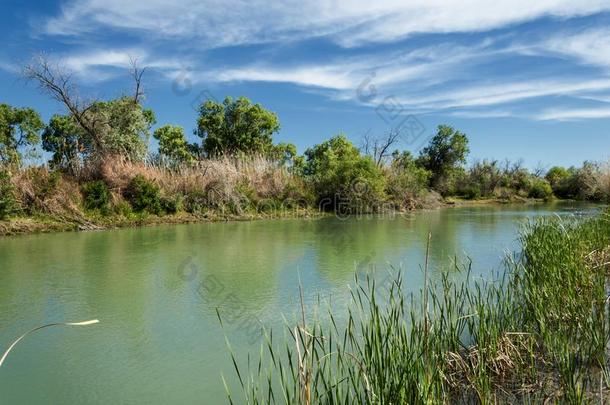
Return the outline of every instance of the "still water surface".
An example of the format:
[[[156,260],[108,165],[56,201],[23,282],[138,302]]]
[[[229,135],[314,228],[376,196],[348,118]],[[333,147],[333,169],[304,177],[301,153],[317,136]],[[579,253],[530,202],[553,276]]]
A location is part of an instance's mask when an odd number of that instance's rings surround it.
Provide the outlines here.
[[[56,321],[75,321],[100,318],[101,324],[89,327],[48,329],[31,336],[15,348],[0,371],[0,404],[154,404],[227,403],[220,374],[235,379],[224,339],[225,334],[238,354],[258,352],[260,326],[282,328],[283,316],[292,320],[299,310],[298,285],[303,284],[306,303],[310,309],[319,297],[338,311],[346,306],[348,287],[357,271],[371,271],[384,276],[390,266],[402,268],[407,292],[421,288],[427,230],[433,232],[431,256],[433,277],[450,270],[452,258],[472,257],[474,276],[489,277],[494,269],[499,271],[505,252],[516,248],[517,229],[529,218],[544,215],[568,215],[595,210],[591,205],[558,204],[546,205],[458,208],[416,213],[394,218],[360,218],[214,223],[80,233],[64,233],[0,239],[0,348],[5,347],[17,336],[35,326]],[[226,323],[224,330],[219,325],[215,309],[219,310]]]

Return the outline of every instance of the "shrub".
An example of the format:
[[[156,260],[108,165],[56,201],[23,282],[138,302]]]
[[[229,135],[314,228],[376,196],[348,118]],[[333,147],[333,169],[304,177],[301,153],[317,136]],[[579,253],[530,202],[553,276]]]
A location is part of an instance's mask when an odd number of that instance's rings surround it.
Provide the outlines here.
[[[84,184],[82,188],[83,198],[84,196],[83,204],[86,209],[91,210],[99,210],[103,212],[107,212],[110,199],[110,192],[106,183],[100,180],[92,181]]]
[[[427,193],[427,186],[432,173],[418,166],[410,153],[406,152],[399,153],[395,151],[391,165],[387,174],[387,186],[386,190],[393,202],[400,207],[405,207],[409,208],[413,207],[415,201]]]
[[[130,182],[124,194],[124,196],[131,205],[135,212],[147,212],[159,215],[162,211],[160,192],[159,187],[154,184],[141,175],[136,175]]]
[[[370,157],[362,156],[357,148],[343,135],[333,137],[329,140],[306,151],[305,156],[306,160],[302,170],[305,177],[312,185],[314,189],[322,208],[345,209],[351,211],[366,212],[378,209],[378,203],[384,199],[385,179],[379,169]]]
[[[127,217],[131,216],[133,212],[133,211],[129,203],[121,199],[121,200],[116,202],[112,205],[112,209],[113,213]]]
[[[18,204],[15,195],[15,189],[13,185],[10,180],[10,176],[8,172],[0,171],[0,220],[4,220],[17,210]]]
[[[544,199],[550,199],[553,195],[553,190],[550,183],[547,180],[539,178],[534,178],[531,185],[528,196],[531,198]]]
[[[181,196],[169,197],[164,196],[160,198],[161,210],[167,214],[175,214],[182,210],[182,200]]]

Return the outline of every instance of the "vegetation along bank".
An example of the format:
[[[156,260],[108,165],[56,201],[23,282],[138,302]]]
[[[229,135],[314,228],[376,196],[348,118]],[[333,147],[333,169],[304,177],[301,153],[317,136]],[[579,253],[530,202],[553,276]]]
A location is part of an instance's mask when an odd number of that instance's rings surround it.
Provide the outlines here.
[[[281,126],[276,114],[243,97],[235,99],[228,97],[222,102],[207,100],[200,105],[194,133],[199,141],[190,143],[183,128],[172,125],[157,125],[154,112],[145,107],[142,89],[142,70],[133,65],[134,90],[131,94],[108,100],[83,99],[68,73],[40,57],[24,69],[24,75],[64,108],[65,114],[53,116],[46,124],[34,109],[0,104],[0,235],[5,234],[59,230],[93,229],[161,223],[174,223],[206,220],[309,216],[335,212],[344,215],[434,207],[456,200],[482,200],[522,201],[529,199],[548,200],[553,198],[604,201],[610,200],[610,168],[607,164],[586,162],[580,167],[528,171],[521,162],[485,160],[466,165],[469,149],[467,136],[450,126],[440,125],[427,146],[414,156],[411,151],[397,149],[403,134],[399,127],[377,137],[368,135],[358,147],[340,133],[298,155],[294,144],[274,143],[273,136]],[[151,151],[149,144],[152,135],[159,147]]]

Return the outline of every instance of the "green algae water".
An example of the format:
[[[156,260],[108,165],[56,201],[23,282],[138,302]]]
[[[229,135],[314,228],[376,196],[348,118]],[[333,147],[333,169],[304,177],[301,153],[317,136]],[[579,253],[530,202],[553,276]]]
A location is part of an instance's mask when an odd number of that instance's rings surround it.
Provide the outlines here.
[[[370,272],[382,278],[390,267],[403,270],[406,293],[419,290],[423,283],[422,271],[428,231],[432,232],[431,255],[431,278],[438,277],[443,271],[454,272],[451,262],[472,259],[472,271],[476,277],[490,277],[501,268],[505,254],[518,248],[517,233],[522,222],[540,215],[586,215],[596,211],[596,206],[577,204],[543,204],[469,207],[426,211],[392,217],[327,218],[198,224],[95,232],[50,234],[0,239],[0,348],[6,348],[19,334],[45,323],[99,319],[101,324],[87,327],[46,329],[28,337],[13,350],[0,370],[0,404],[158,404],[227,403],[222,374],[234,389],[237,383],[224,336],[241,359],[249,352],[258,357],[262,328],[273,328],[281,337],[284,319],[293,320],[300,310],[299,283],[302,287],[307,311],[323,303],[341,313],[349,298],[349,287],[356,273]],[[225,326],[220,327],[218,312]]]

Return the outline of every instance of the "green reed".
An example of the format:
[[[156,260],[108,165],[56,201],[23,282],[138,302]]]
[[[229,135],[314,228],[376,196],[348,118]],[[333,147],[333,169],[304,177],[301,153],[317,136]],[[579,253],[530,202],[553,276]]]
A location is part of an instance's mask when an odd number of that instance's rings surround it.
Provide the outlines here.
[[[228,396],[231,403],[342,404],[354,403],[377,404],[490,403],[538,402],[543,401],[577,403],[598,402],[609,397],[609,379],[610,300],[608,296],[608,278],[610,271],[610,219],[608,214],[589,219],[543,218],[527,224],[521,235],[522,252],[506,259],[505,271],[494,281],[472,281],[470,266],[454,266],[456,271],[465,272],[465,281],[456,282],[453,274],[445,272],[438,283],[427,285],[414,296],[404,296],[402,273],[396,272],[388,285],[381,284],[370,274],[356,277],[345,321],[339,323],[332,309],[328,309],[328,321],[308,319],[303,308],[300,324],[289,326],[281,343],[275,342],[272,331],[268,332],[256,363],[248,359],[246,369],[241,369],[239,360],[230,352],[243,393]]]

